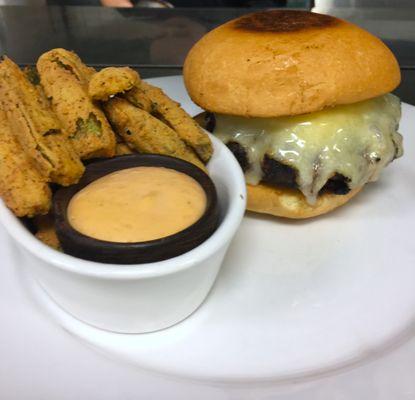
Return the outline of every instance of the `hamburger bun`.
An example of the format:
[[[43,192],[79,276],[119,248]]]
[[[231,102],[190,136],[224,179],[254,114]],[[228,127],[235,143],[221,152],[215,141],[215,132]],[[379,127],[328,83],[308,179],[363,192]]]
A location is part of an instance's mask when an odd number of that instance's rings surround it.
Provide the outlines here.
[[[330,106],[353,103],[372,98],[392,91],[400,83],[400,69],[395,57],[381,40],[355,25],[331,16],[297,10],[275,10],[255,13],[231,21],[206,34],[190,51],[184,63],[184,82],[191,98],[200,107],[211,112],[251,117],[273,117],[302,114],[317,111]]]
[[[303,194],[297,190],[266,185],[262,184],[256,185],[251,185],[247,184],[247,209],[254,212],[269,214],[275,216],[296,219],[304,219],[318,216],[329,212],[343,205],[356,195],[362,188],[355,189],[344,195],[337,195],[330,193],[324,193],[317,198],[316,204],[310,205],[306,200]]]
[[[297,115],[315,112],[333,106],[355,103],[383,95],[395,89],[400,82],[400,68],[393,54],[380,39],[353,24],[331,16],[304,11],[288,10],[272,10],[250,14],[231,21],[214,29],[199,40],[190,51],[184,63],[184,82],[191,99],[202,108],[212,113],[233,115],[243,117],[276,117]],[[362,189],[355,189],[344,195],[325,193],[319,195],[315,204],[310,206],[303,194],[298,190],[260,184],[254,186],[248,184],[248,210],[283,217],[300,219],[314,217],[328,212],[346,203]]]

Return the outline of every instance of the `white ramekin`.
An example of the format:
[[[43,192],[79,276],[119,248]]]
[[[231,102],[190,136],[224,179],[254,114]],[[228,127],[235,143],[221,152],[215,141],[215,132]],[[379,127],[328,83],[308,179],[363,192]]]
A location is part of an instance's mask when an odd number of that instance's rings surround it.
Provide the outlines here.
[[[214,154],[208,168],[211,177],[217,188],[221,213],[221,221],[219,227],[209,239],[189,252],[174,258],[159,262],[137,265],[127,265],[106,264],[82,260],[54,250],[37,240],[0,200],[0,221],[8,233],[14,240],[22,253],[25,265],[48,295],[63,309],[79,319],[94,326],[115,332],[134,333],[150,332],[171,326],[189,316],[203,301],[213,285],[228,247],[240,224],[244,213],[246,201],[246,191],[243,173],[233,155],[222,142],[211,136],[214,147]]]

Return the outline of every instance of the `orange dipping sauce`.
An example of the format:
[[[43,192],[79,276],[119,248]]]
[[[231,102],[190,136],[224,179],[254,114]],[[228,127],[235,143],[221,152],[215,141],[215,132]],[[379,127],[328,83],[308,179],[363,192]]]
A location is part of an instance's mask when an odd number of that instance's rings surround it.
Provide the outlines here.
[[[105,241],[125,243],[146,241],[158,239],[180,232],[195,223],[205,212],[207,203],[205,191],[195,179],[183,173],[172,169],[161,167],[146,167],[140,166],[111,173],[91,183],[75,194],[69,203],[67,212],[69,222],[74,229],[87,236]]]

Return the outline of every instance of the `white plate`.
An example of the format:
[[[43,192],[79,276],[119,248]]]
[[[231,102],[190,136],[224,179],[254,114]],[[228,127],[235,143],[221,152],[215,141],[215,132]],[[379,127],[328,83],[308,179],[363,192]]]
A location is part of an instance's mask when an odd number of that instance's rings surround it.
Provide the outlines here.
[[[64,328],[98,348],[147,369],[169,374],[215,382],[281,380],[326,373],[363,360],[381,352],[401,339],[415,317],[415,226],[415,141],[410,127],[415,125],[415,107],[404,104],[401,131],[404,135],[406,155],[387,168],[378,183],[371,184],[348,205],[326,216],[307,221],[287,221],[247,214],[230,249],[215,287],[206,301],[196,313],[180,324],[156,333],[136,335],[122,335],[99,330],[80,322],[62,311],[36,285],[33,289],[43,304]],[[180,77],[166,77],[152,80],[193,114],[199,110],[188,99]]]

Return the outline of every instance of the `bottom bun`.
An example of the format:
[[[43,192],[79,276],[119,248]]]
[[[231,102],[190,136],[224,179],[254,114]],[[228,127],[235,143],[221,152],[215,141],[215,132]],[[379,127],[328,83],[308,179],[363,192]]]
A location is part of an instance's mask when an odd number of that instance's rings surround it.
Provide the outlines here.
[[[338,195],[327,193],[319,196],[315,205],[308,204],[305,197],[300,191],[286,188],[274,187],[260,184],[258,185],[247,185],[248,200],[247,203],[247,209],[254,212],[263,213],[285,218],[300,219],[310,218],[327,213],[344,204],[360,191],[361,188],[357,188],[344,195]]]

